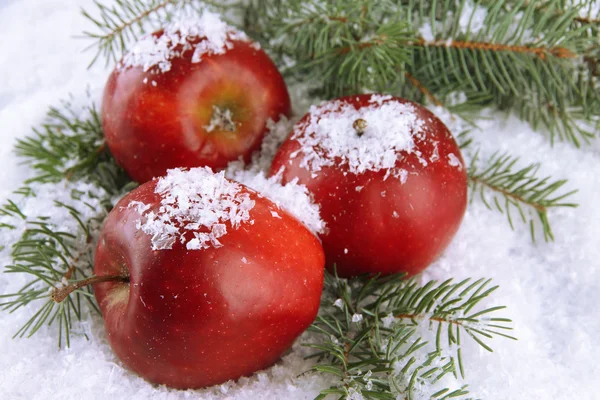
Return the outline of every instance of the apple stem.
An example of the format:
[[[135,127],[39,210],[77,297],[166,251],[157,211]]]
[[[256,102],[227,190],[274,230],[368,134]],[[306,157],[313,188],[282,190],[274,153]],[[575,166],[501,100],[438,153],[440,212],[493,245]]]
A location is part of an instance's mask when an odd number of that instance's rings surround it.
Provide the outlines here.
[[[128,282],[130,277],[119,274],[114,274],[116,275],[94,276],[90,277],[70,284],[66,286],[56,288],[52,291],[51,298],[54,302],[59,303],[63,301],[73,292],[83,287],[97,283],[113,281]]]
[[[236,124],[233,118],[233,114],[230,109],[226,108],[224,109],[217,106],[213,106],[213,113],[209,125],[204,126],[207,132],[211,132],[216,129],[222,131],[236,132]]]
[[[366,129],[368,125],[366,120],[362,119],[358,118],[360,119],[356,119],[353,123],[353,127],[355,130],[358,136],[360,137],[364,134]]]

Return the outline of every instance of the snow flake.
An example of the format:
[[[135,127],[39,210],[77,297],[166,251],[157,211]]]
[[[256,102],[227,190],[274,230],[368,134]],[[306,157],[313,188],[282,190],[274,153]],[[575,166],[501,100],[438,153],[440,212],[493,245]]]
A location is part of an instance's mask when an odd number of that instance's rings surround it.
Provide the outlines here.
[[[275,211],[271,210],[270,212],[273,217],[275,218],[282,219],[282,217]]]
[[[381,319],[381,323],[382,322],[384,327],[387,328],[389,328],[396,320],[396,319],[393,314],[390,313],[385,317]]]
[[[363,320],[363,315],[358,313],[354,313],[356,314],[353,314],[352,319],[351,317],[352,322],[357,323]]]

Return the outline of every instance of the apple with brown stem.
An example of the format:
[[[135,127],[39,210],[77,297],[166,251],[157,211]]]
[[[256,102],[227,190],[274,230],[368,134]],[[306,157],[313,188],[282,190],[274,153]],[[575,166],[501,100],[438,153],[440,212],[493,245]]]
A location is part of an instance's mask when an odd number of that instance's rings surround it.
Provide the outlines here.
[[[324,276],[324,254],[319,240],[300,222],[266,198],[246,187],[203,168],[196,168],[189,171],[170,170],[166,177],[143,184],[122,199],[111,212],[100,235],[95,258],[94,277],[55,291],[54,297],[57,302],[82,285],[93,283],[96,297],[103,316],[109,343],[124,365],[151,382],[181,389],[205,387],[248,375],[274,364],[316,317],[319,306]]]

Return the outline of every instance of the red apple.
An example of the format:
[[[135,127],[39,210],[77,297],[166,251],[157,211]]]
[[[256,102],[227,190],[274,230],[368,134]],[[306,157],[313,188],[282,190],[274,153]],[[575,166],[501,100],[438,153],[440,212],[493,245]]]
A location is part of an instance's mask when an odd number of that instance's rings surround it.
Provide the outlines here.
[[[145,183],[122,199],[110,214],[101,233],[95,257],[94,273],[98,276],[124,276],[128,281],[95,283],[95,294],[103,316],[110,345],[123,364],[149,381],[175,388],[200,388],[248,375],[273,364],[316,317],[322,289],[325,259],[319,240],[298,221],[268,199],[241,185],[203,168],[196,168],[186,172],[172,169],[166,177]]]
[[[117,161],[135,181],[144,182],[154,177],[164,175],[169,168],[206,166],[216,169],[224,168],[228,162],[242,158],[248,161],[252,152],[258,148],[266,131],[267,120],[290,114],[290,99],[284,80],[267,54],[240,32],[222,22],[215,14],[205,13],[199,20],[176,23],[141,39],[117,66],[110,76],[104,92],[102,108],[102,123],[108,146]]]
[[[321,236],[329,269],[336,265],[338,274],[345,277],[364,274],[405,272],[412,275],[420,272],[439,256],[450,243],[464,215],[467,203],[467,177],[460,150],[446,126],[427,109],[403,99],[379,95],[358,95],[334,100],[313,108],[295,127],[274,158],[270,175],[281,174],[284,183],[296,179],[307,187],[321,209],[321,215],[329,230]]]

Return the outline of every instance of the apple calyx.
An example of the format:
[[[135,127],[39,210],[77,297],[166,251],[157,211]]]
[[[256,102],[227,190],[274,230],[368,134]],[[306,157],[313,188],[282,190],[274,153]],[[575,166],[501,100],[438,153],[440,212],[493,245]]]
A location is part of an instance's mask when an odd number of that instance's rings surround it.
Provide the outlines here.
[[[354,121],[352,126],[356,132],[357,136],[360,137],[364,134],[366,129],[368,125],[366,120],[359,118]]]
[[[65,286],[55,288],[52,292],[50,297],[54,302],[59,303],[63,301],[73,292],[83,287],[97,283],[104,282],[112,281],[129,282],[129,276],[121,274],[116,274],[112,275],[94,276],[80,281],[78,281]]]
[[[214,130],[221,131],[228,131],[233,133],[237,132],[236,123],[233,119],[233,115],[232,111],[228,108],[222,108],[213,104],[213,112],[210,121],[209,125],[204,126],[207,132],[213,132]]]

